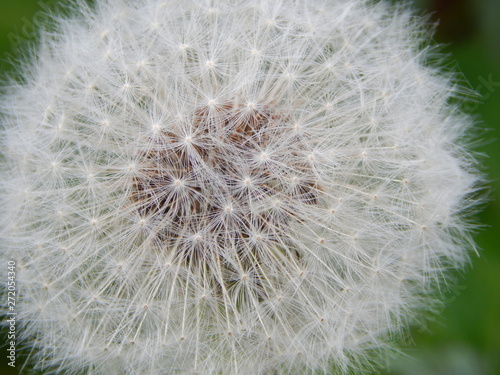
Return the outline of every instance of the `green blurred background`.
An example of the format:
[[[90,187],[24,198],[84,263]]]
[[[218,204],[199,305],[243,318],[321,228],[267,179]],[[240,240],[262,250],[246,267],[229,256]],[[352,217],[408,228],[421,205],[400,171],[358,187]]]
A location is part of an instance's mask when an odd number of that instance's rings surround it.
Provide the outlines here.
[[[480,256],[473,259],[473,264],[459,280],[459,284],[448,297],[448,303],[441,316],[426,327],[412,330],[413,342],[406,351],[411,358],[394,358],[389,365],[389,370],[375,374],[394,375],[500,375],[500,251],[499,247],[500,213],[500,111],[500,0],[417,0],[412,3],[419,14],[430,15],[432,22],[438,22],[436,40],[444,45],[443,51],[450,55],[450,61],[463,73],[471,88],[482,96],[481,103],[469,103],[466,108],[477,115],[481,132],[480,141],[475,150],[488,156],[481,160],[490,181],[490,199],[484,210],[478,215],[478,221],[484,225],[476,237],[478,245],[481,249]],[[16,56],[16,48],[35,38],[37,21],[41,20],[43,12],[54,8],[57,3],[71,0],[0,0],[0,73],[11,69],[7,56]],[[7,365],[5,345],[2,345],[0,357],[0,375],[18,374]],[[7,342],[6,333],[1,331],[0,343]]]

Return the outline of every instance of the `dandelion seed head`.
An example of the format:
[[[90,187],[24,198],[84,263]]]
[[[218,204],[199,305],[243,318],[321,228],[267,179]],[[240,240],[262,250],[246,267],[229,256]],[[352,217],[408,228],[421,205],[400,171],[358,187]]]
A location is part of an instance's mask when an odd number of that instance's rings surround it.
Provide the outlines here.
[[[30,361],[46,373],[140,374],[303,374],[360,371],[380,363],[404,329],[438,306],[435,290],[447,283],[448,270],[464,266],[473,240],[464,214],[477,204],[474,197],[479,181],[476,163],[462,142],[472,122],[454,103],[461,93],[459,83],[431,63],[437,55],[427,43],[427,26],[406,7],[358,0],[215,1],[99,0],[94,7],[75,5],[71,16],[59,17],[41,39],[36,61],[22,68],[23,82],[13,81],[2,98],[1,232],[4,259],[16,258],[21,266],[18,279],[23,295],[19,311],[21,339],[34,345]]]

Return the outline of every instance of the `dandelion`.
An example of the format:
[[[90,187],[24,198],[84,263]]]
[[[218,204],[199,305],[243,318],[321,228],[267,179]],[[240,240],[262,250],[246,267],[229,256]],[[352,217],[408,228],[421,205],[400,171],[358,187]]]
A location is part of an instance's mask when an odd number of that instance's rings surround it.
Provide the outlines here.
[[[208,1],[100,0],[93,8],[78,2],[71,16],[56,18],[49,31],[42,32],[37,53],[21,70],[21,79],[13,80],[3,95],[1,195],[3,259],[17,259],[21,298],[17,316],[23,341],[32,348],[29,362],[49,374],[303,374],[359,371],[377,365],[405,330],[438,305],[437,289],[446,285],[448,270],[463,267],[471,247],[470,228],[463,216],[473,204],[479,180],[474,161],[462,142],[471,122],[456,104],[463,91],[452,74],[445,73],[431,62],[438,56],[428,42],[427,24],[405,7],[358,0]]]

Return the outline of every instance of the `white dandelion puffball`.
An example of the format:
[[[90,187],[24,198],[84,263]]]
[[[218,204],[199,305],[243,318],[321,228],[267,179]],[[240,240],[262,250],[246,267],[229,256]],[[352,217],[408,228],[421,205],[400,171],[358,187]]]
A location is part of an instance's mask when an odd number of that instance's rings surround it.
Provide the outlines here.
[[[2,108],[1,231],[4,263],[14,258],[20,299],[16,307],[19,339],[31,348],[30,363],[49,374],[298,374],[354,372],[377,366],[408,326],[435,307],[449,270],[465,266],[472,246],[464,212],[474,205],[479,176],[463,141],[472,121],[458,109],[463,90],[453,75],[437,68],[427,23],[404,7],[362,0],[278,0],[256,1],[230,0],[99,0],[95,6],[75,5],[70,15],[58,18],[41,34],[38,49],[4,90]]]

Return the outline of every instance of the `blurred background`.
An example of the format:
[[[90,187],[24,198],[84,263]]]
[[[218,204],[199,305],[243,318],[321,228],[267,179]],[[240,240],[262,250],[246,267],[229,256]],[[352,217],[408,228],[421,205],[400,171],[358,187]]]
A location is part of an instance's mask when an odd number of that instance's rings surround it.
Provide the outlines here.
[[[462,72],[470,88],[481,95],[481,101],[464,105],[468,111],[477,115],[479,134],[478,144],[474,151],[487,155],[480,159],[489,178],[490,198],[483,211],[478,214],[478,220],[483,226],[475,238],[481,250],[479,258],[474,256],[472,264],[461,276],[457,285],[447,297],[447,304],[441,315],[425,327],[412,330],[412,341],[405,351],[405,356],[393,358],[387,371],[373,373],[384,375],[500,375],[500,123],[500,0],[416,0],[412,2],[417,14],[429,16],[432,22],[437,22],[435,40],[443,45],[443,52],[449,55],[450,68]],[[10,70],[9,56],[16,56],[16,50],[27,42],[34,40],[36,33],[36,24],[43,19],[43,13],[52,9],[58,3],[72,0],[0,0],[0,73]],[[6,332],[2,331],[0,337],[0,375],[18,374],[7,365],[6,352]]]

